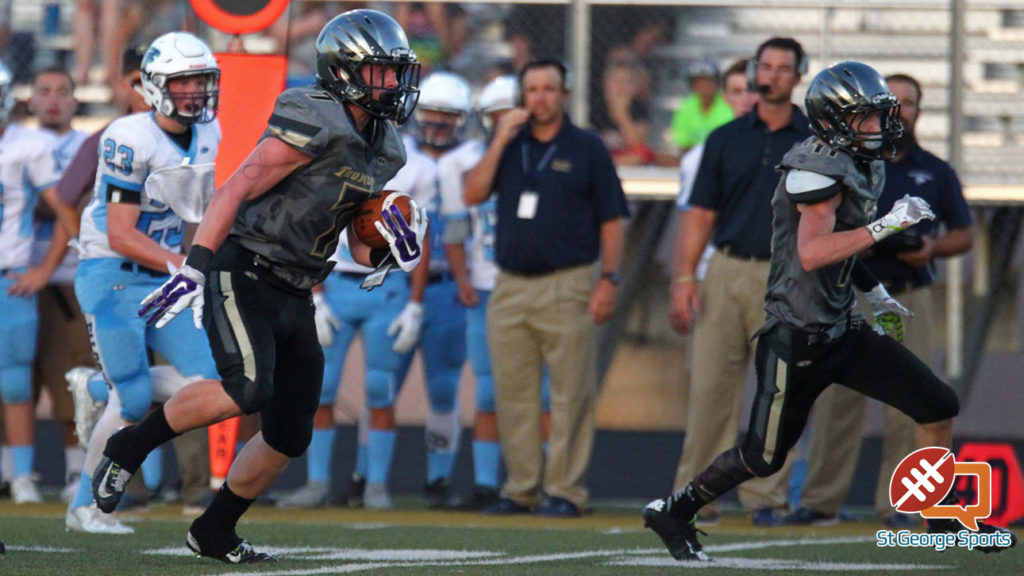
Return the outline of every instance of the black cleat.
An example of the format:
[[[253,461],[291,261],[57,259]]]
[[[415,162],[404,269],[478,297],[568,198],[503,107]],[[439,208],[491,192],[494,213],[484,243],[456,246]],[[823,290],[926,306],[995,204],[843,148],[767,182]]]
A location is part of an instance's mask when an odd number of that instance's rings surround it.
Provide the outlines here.
[[[235,537],[238,541],[237,545],[228,552],[223,554],[215,554],[203,552],[203,548],[190,530],[187,535],[186,542],[187,547],[198,557],[208,557],[225,563],[234,564],[242,564],[268,562],[278,562],[277,558],[269,553],[261,552],[257,552],[249,542]]]
[[[1003,543],[1008,542],[1008,545],[990,545],[986,546],[978,545],[973,548],[985,553],[997,553],[1003,550],[1015,547],[1017,543],[1017,536],[1011,530],[977,521],[979,530],[973,531],[966,527],[958,519],[927,519],[927,533],[957,533],[961,531],[973,532],[979,534],[988,534],[1003,535],[996,537]]]
[[[653,530],[661,539],[673,557],[677,560],[682,560],[704,562],[711,562],[710,558],[702,551],[702,547],[697,538],[697,532],[707,535],[695,527],[696,515],[687,523],[669,515],[666,509],[666,503],[664,499],[658,499],[648,504],[643,510],[644,526]]]
[[[133,473],[126,470],[104,454],[93,474],[92,486],[95,502],[101,511],[108,514],[114,512],[125,492],[125,488]]]
[[[349,492],[345,499],[346,505],[350,508],[364,508],[364,496],[366,488],[366,479],[358,474],[353,473],[351,480]]]
[[[461,496],[454,499],[447,504],[448,508],[455,510],[478,511],[498,504],[501,498],[499,491],[497,489],[480,485],[476,485],[472,493]]]
[[[424,491],[425,502],[428,509],[439,509],[445,507],[449,498],[450,484],[446,478],[439,478],[432,482],[425,484]]]

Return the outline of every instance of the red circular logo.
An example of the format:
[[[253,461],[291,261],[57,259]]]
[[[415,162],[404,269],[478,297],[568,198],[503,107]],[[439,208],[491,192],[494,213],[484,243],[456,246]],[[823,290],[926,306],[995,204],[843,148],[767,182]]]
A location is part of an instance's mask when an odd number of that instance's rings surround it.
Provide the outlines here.
[[[916,450],[902,460],[895,470],[890,483],[890,501],[896,511],[903,513],[917,513],[936,505],[943,500],[952,488],[955,474],[955,459],[949,449],[938,447],[927,447]]]

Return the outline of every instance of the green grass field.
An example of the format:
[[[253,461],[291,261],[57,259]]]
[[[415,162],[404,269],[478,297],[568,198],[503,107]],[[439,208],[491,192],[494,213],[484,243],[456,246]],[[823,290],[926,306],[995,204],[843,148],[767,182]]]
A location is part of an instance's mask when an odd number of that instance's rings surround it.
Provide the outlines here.
[[[668,574],[686,570],[702,570],[717,574],[931,574],[938,573],[1004,576],[1024,575],[1024,547],[989,555],[961,549],[948,550],[877,548],[874,535],[883,526],[865,521],[824,528],[753,528],[746,517],[728,517],[715,526],[706,527],[705,548],[716,561],[710,565],[682,563],[672,560],[654,534],[643,528],[638,509],[600,508],[593,515],[577,520],[552,520],[535,517],[489,518],[474,514],[434,512],[414,509],[416,502],[409,501],[408,508],[383,513],[335,508],[312,511],[282,511],[258,506],[247,514],[238,531],[258,548],[278,554],[281,563],[238,567],[192,557],[183,544],[189,522],[176,506],[156,506],[150,512],[129,517],[137,533],[128,537],[64,533],[63,506],[55,503],[20,506],[0,502],[0,538],[7,543],[7,554],[0,557],[0,576],[224,575],[273,574],[284,576],[355,574],[437,575],[532,575],[603,576]]]

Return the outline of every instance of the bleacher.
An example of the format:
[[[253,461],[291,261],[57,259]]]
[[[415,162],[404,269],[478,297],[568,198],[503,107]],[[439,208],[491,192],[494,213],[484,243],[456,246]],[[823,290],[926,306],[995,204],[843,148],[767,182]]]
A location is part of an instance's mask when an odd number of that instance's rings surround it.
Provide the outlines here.
[[[672,44],[659,48],[655,56],[660,68],[679,70],[679,63],[705,56],[724,66],[736,58],[752,55],[759,43],[770,36],[792,36],[801,41],[809,55],[810,73],[794,96],[800,100],[812,73],[833,62],[850,58],[868,62],[884,73],[910,72],[924,84],[923,115],[917,129],[922,145],[945,158],[949,148],[951,15],[945,2],[906,1],[904,9],[895,7],[900,2],[866,2],[862,8],[846,1],[829,9],[826,2],[813,8],[796,2],[764,2],[762,6],[741,6],[685,8]],[[982,184],[1017,184],[1024,175],[1024,133],[1024,92],[1021,67],[1024,56],[1024,13],[1019,2],[1012,1],[968,0],[964,23],[966,56],[963,63],[964,95],[961,104],[964,116],[962,179],[966,182]],[[666,78],[663,74],[657,87],[656,118],[671,112],[687,89],[680,78]]]

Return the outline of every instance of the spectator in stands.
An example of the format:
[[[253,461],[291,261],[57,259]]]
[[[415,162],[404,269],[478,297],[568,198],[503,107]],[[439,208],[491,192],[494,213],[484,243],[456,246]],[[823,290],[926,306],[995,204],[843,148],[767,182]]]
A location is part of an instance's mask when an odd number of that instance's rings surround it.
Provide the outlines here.
[[[511,65],[513,70],[521,70],[528,62],[540,58],[564,58],[566,41],[566,5],[534,4],[515,4],[512,9],[505,23],[506,40],[512,48]]]
[[[726,102],[719,90],[718,70],[712,61],[700,59],[692,62],[685,68],[691,92],[682,102],[673,115],[671,129],[672,143],[685,151],[704,141],[711,131],[734,118],[732,110]]]
[[[116,56],[116,52],[112,53],[107,51],[112,49],[111,36],[119,27],[119,20],[123,12],[121,0],[109,0],[102,2],[95,0],[75,0],[74,16],[72,20],[72,36],[74,43],[74,66],[72,77],[76,85],[87,85],[90,80],[90,71],[94,63],[97,45],[99,45],[102,55],[101,59],[104,64],[103,70],[108,71],[107,63]],[[114,79],[104,77],[102,81],[113,85]]]
[[[478,204],[497,193],[496,259],[500,269],[487,312],[487,337],[491,346],[500,440],[508,477],[500,501],[485,513],[512,514],[529,512],[539,504],[542,488],[549,498],[541,515],[575,517],[585,513],[588,496],[585,481],[594,435],[595,366],[593,327],[610,319],[614,308],[623,238],[621,220],[628,212],[622,188],[608,152],[598,137],[571,124],[563,111],[569,97],[565,68],[558,60],[538,60],[526,65],[519,75],[524,107],[509,111],[500,119],[492,142],[480,162],[465,175],[464,199],[467,205]],[[546,465],[541,445],[541,383],[542,363],[550,367],[551,431]],[[595,284],[595,264],[600,259],[600,278]]]
[[[39,326],[33,382],[36,396],[43,387],[48,391],[52,403],[54,419],[60,423],[64,446],[66,486],[60,495],[66,503],[76,491],[78,478],[81,473],[85,455],[75,435],[73,402],[63,374],[75,366],[94,362],[85,321],[74,293],[73,281],[78,261],[75,251],[68,251],[47,285],[41,287],[37,295]],[[75,84],[66,70],[54,67],[41,70],[35,77],[29,107],[39,124],[41,132],[52,136],[52,154],[57,164],[58,173],[62,175],[87,137],[87,133],[72,128],[71,122],[77,107],[73,94]],[[41,265],[54,237],[55,216],[44,201],[37,205],[34,240],[32,248],[32,265]]]
[[[656,154],[647,143],[649,129],[651,98],[651,81],[649,71],[644,67],[643,62],[632,53],[624,52],[609,61],[602,78],[604,101],[609,124],[595,123],[595,127],[601,130],[616,165],[643,165],[653,163]]]
[[[104,41],[106,46],[103,52],[106,57],[106,82],[113,89],[117,81],[120,63],[111,56],[121,54],[126,46],[147,46],[155,39],[163,34],[175,31],[197,32],[198,21],[189,3],[185,0],[151,0],[146,2],[128,2],[117,15],[115,27],[106,33]],[[104,2],[104,10],[107,10],[108,2]]]
[[[741,390],[755,344],[754,335],[763,322],[764,289],[768,278],[772,225],[771,199],[778,176],[774,169],[791,146],[810,136],[808,120],[791,101],[793,90],[800,80],[805,57],[801,44],[790,38],[771,38],[758,46],[753,82],[760,92],[753,111],[713,131],[708,138],[687,212],[679,229],[683,237],[676,252],[671,306],[672,324],[682,332],[694,331],[691,386],[686,436],[674,487],[679,488],[735,442],[738,430]],[[746,509],[752,509],[754,525],[776,525],[782,520],[775,510],[786,508],[786,469],[770,477],[746,483],[740,487],[740,500]],[[709,240],[717,248],[709,263],[706,279],[699,283],[695,272]],[[703,510],[702,519],[717,517],[717,509]]]
[[[10,40],[11,32],[10,24],[11,20],[11,16],[12,0],[0,0],[0,56],[5,56],[5,51]]]
[[[864,263],[890,294],[915,313],[911,319],[897,316],[875,316],[876,329],[881,329],[903,344],[922,360],[929,360],[932,329],[932,306],[935,259],[952,257],[968,251],[973,243],[972,218],[955,171],[950,165],[919,146],[915,132],[922,94],[919,82],[910,75],[899,74],[886,77],[891,92],[899,98],[904,134],[898,142],[896,156],[885,164],[885,185],[878,202],[878,213],[886,213],[897,200],[908,194],[925,199],[936,216],[935,220],[924,221],[875,245],[865,256]],[[815,405],[808,472],[797,510],[785,519],[790,524],[827,524],[836,522],[850,487],[861,443],[866,397],[843,386],[831,386],[822,393]],[[886,524],[895,527],[906,527],[911,521],[910,517],[893,511],[889,499],[889,482],[898,463],[915,448],[914,420],[890,406],[884,406],[884,443],[874,502],[876,511]],[[862,311],[873,317],[868,306],[860,305]]]

